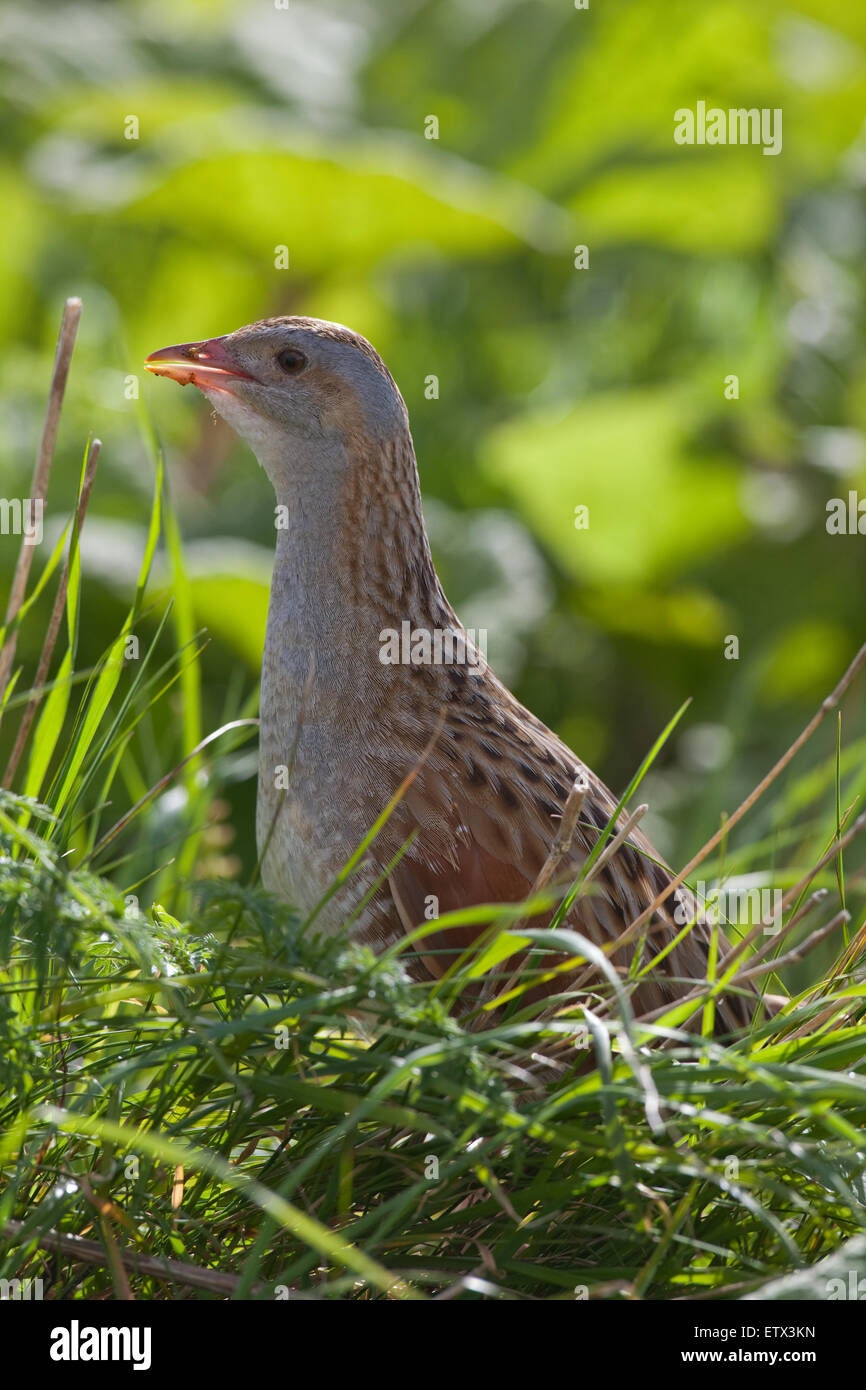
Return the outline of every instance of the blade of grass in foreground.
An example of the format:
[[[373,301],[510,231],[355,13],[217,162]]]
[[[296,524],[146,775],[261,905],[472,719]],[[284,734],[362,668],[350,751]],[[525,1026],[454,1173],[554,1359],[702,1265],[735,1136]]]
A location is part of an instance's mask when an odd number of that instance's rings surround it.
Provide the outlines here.
[[[71,691],[71,681],[76,659],[79,633],[81,588],[80,535],[79,509],[92,445],[89,439],[84,454],[75,506],[69,543],[68,576],[65,611],[67,634],[67,646],[57,674],[57,681],[47,698],[34,735],[24,783],[24,794],[38,800],[49,765],[60,740],[65,722]]]
[[[56,793],[52,795],[52,806],[60,816],[77,789],[79,773],[115,692],[123,667],[127,641],[138,618],[161,527],[163,480],[162,457],[158,461],[153,502],[148,534],[133,603],[117,638],[113,641],[104,661],[103,667],[85,698],[85,707],[67,757],[54,784],[59,783]]]
[[[213,1153],[143,1130],[135,1130],[97,1117],[80,1115],[50,1105],[37,1110],[35,1118],[62,1131],[86,1135],[134,1152],[142,1151],[175,1167],[202,1169],[246,1195],[281,1226],[285,1227],[327,1259],[344,1265],[379,1290],[407,1299],[423,1299],[422,1294],[312,1217],[307,1215],[235,1166]]]
[[[548,930],[553,931],[560,927],[597,861],[601,856],[622,812],[640,785],[659,753],[691,703],[691,699],[686,699],[657,738],[639,766],[582,866],[572,886],[562,899],[551,920]],[[501,1007],[506,1001],[513,1005],[524,991],[519,982],[520,976],[531,970],[539,952],[534,951],[506,983],[500,994],[483,1006],[488,1011]]]
[[[841,763],[841,733],[842,715],[840,709],[837,713],[837,727],[835,769],[835,791],[836,839],[841,841],[842,833]],[[840,900],[842,909],[846,910],[845,886],[842,851],[840,849],[836,862],[836,869]],[[849,940],[849,933],[847,922],[844,929],[844,940],[847,947]]]
[[[202,742],[201,673],[198,657],[183,664],[181,672],[183,780],[189,807],[189,827],[172,870],[173,879],[181,884],[190,878],[198,855],[203,831],[192,828],[204,819],[202,812],[210,794],[207,783],[202,784],[197,776],[202,764],[195,752]],[[180,528],[167,488],[165,498],[165,536],[170,565],[173,596],[173,620],[178,650],[188,649],[196,636],[192,589],[185,563]]]
[[[655,741],[641,763],[583,865],[575,882],[560,904],[550,924],[551,929],[557,928],[566,916],[579,892],[584,881],[603,851],[609,836],[615,828],[620,815],[640,785],[661,750],[691,703],[690,697],[681,706]]]

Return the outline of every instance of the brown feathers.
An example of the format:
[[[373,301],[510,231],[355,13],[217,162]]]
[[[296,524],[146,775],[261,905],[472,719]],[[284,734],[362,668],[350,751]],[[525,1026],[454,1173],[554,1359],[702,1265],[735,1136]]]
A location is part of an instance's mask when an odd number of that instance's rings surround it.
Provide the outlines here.
[[[385,364],[368,342],[346,327],[307,318],[271,318],[220,338],[155,353],[148,366],[160,374],[193,381],[254,448],[274,487],[280,515],[262,677],[258,834],[266,886],[313,910],[406,778],[409,787],[356,876],[317,911],[318,927],[337,933],[354,907],[353,935],[381,950],[446,913],[485,903],[517,903],[530,893],[558,837],[570,790],[578,776],[587,782],[574,832],[555,848],[556,874],[565,883],[575,878],[615,810],[615,798],[588,768],[489,671],[446,600],[434,568],[422,516],[419,482],[405,404]],[[640,1014],[674,1000],[707,975],[712,933],[702,921],[687,929],[695,911],[687,892],[681,893],[679,922],[672,897],[647,925],[642,938],[618,950],[616,941],[670,880],[669,872],[641,832],[621,817],[587,890],[576,899],[565,922],[607,952]],[[437,979],[484,927],[434,929],[408,956],[413,974]],[[747,1022],[752,1001],[733,996],[717,1003],[717,1023],[726,1031]],[[592,983],[584,970],[536,983],[536,994],[573,988],[581,999]],[[488,977],[471,1003],[494,997],[497,981]],[[507,984],[519,960],[501,965],[498,984]],[[388,869],[411,836],[411,846],[396,868]]]

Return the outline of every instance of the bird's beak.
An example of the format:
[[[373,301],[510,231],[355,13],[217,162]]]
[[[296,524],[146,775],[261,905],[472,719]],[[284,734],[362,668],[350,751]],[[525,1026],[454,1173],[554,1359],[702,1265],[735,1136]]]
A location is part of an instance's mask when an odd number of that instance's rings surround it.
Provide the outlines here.
[[[239,367],[226,347],[224,338],[214,338],[209,340],[166,347],[149,355],[144,364],[146,369],[156,375],[168,376],[182,385],[193,383],[203,389],[230,391],[232,378],[254,380],[252,376]]]

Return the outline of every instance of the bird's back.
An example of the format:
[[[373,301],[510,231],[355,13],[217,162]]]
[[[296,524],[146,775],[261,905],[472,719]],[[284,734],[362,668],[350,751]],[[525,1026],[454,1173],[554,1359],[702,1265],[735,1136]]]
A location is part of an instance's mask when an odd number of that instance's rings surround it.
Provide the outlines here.
[[[617,808],[612,793],[552,731],[526,709],[488,669],[455,665],[403,670],[403,696],[392,709],[387,755],[370,769],[379,786],[379,810],[407,774],[418,769],[372,850],[382,871],[412,836],[411,841],[358,934],[381,950],[411,929],[449,913],[484,903],[517,902],[528,896],[555,843],[572,786],[578,778],[587,785],[569,849],[557,867],[556,880],[571,884]],[[680,888],[659,907],[635,940],[617,950],[613,944],[671,881],[671,871],[638,828],[633,830],[578,897],[563,922],[607,950],[638,1015],[663,1008],[707,977],[713,929],[702,920],[688,888]],[[447,929],[423,937],[411,955],[413,969],[418,977],[435,978],[486,929],[484,923]],[[716,1030],[728,1032],[748,1024],[756,1001],[748,989],[716,1002]],[[482,992],[488,1001],[521,963],[514,958],[501,965]],[[576,980],[559,974],[534,990],[547,994],[566,990]],[[720,962],[730,951],[723,933],[718,934],[717,958]],[[624,812],[608,837],[608,845],[627,818]],[[656,967],[651,960],[680,936]],[[544,927],[550,912],[526,924]],[[546,957],[543,974],[562,958]]]

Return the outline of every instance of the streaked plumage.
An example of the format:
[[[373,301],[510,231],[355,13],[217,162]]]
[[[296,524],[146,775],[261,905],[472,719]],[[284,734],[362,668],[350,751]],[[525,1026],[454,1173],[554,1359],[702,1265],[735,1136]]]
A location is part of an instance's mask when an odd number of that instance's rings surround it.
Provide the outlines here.
[[[365,868],[322,911],[319,926],[335,932],[381,874],[386,879],[352,926],[353,936],[381,951],[428,917],[472,904],[523,899],[546,861],[572,784],[582,774],[589,786],[563,876],[573,877],[617,804],[611,793],[587,767],[484,666],[382,664],[382,633],[408,621],[414,629],[463,631],[437,579],[423,523],[417,469],[405,405],[384,363],[365,339],[341,326],[303,317],[264,320],[221,338],[163,350],[148,359],[149,370],[200,386],[217,410],[250,442],[276,490],[279,525],[263,667],[257,828],[266,885],[306,909],[313,908],[406,776],[418,772],[370,851]],[[669,872],[644,836],[636,829],[598,876],[595,892],[578,899],[567,922],[601,946],[613,942],[669,880]],[[633,993],[632,1006],[643,1013],[676,998],[706,976],[711,931],[700,922]],[[417,946],[410,963],[415,976],[438,976],[479,929],[464,927],[436,933]],[[678,932],[672,898],[654,918],[642,947],[646,961]],[[734,995],[717,1005],[717,1024],[726,1031],[747,1023],[755,1000]],[[628,946],[612,959],[625,974],[635,948]],[[414,841],[397,866],[386,872],[410,834]],[[501,968],[504,981],[518,965],[513,959]]]

